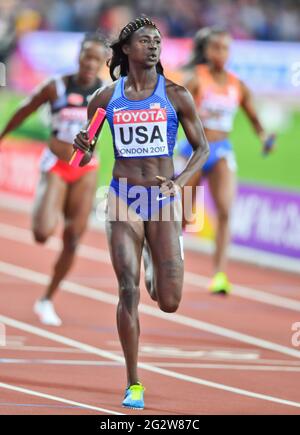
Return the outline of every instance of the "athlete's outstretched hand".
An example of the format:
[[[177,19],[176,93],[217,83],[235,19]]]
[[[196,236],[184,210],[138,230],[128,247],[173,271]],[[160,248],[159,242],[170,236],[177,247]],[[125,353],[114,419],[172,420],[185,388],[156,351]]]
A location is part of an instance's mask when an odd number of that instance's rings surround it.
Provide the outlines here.
[[[272,151],[273,151],[275,147],[276,136],[275,134],[271,134],[267,135],[265,133],[262,137],[261,135],[261,139],[263,143],[263,147],[262,152],[263,155],[267,155]]]
[[[172,180],[162,176],[156,176],[156,177],[159,182],[160,192],[161,190],[162,195],[167,196],[174,196],[180,191],[180,187]]]
[[[85,130],[81,130],[76,136],[76,137],[74,141],[73,147],[76,151],[78,149],[84,152],[84,156],[81,161],[79,166],[81,167],[84,166],[89,163],[92,157],[93,153],[93,149],[94,149],[88,139],[88,132]]]

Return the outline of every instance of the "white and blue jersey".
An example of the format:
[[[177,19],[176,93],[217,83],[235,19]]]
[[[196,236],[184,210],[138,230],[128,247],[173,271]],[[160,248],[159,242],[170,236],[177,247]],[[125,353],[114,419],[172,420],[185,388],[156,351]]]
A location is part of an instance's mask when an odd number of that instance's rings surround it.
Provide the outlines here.
[[[156,86],[151,96],[142,100],[130,100],[125,95],[124,88],[127,77],[122,77],[118,80],[113,94],[106,109],[107,113],[106,116],[111,129],[113,140],[115,159],[136,158],[163,157],[172,157],[176,141],[178,126],[178,121],[177,114],[173,106],[167,97],[165,79],[163,76],[158,74]]]

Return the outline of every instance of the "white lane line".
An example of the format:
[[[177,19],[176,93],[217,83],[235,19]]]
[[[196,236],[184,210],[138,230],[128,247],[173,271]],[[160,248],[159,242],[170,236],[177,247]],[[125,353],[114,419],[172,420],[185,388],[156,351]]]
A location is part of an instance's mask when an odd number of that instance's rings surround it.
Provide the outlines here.
[[[194,363],[175,363],[161,362],[163,363],[157,362],[151,362],[151,364],[160,367],[174,368],[197,369],[207,369],[230,370],[253,371],[288,372],[300,372],[300,367],[276,366],[265,366],[259,365],[255,366],[249,365],[225,364],[216,364]]]
[[[257,359],[259,360],[255,360],[251,361],[251,364],[255,365],[257,364],[266,365],[288,366],[299,367],[300,369],[300,365],[299,361],[289,360],[291,359],[285,360],[266,359]],[[235,361],[230,361],[233,362]]]
[[[21,364],[26,364],[41,365],[45,364],[54,365],[80,366],[97,366],[118,367],[123,366],[123,363],[114,361],[110,361],[104,360],[106,361],[83,360],[71,360],[65,359],[67,360],[44,359],[28,359],[6,358],[0,358],[0,364],[14,364],[16,365]]]
[[[75,353],[77,354],[86,353],[76,349],[72,349],[60,348],[44,346],[17,346],[6,345],[6,346],[1,348],[1,354],[5,351],[9,351],[14,350],[12,351],[31,352],[39,352],[50,353],[48,352],[55,353],[64,353],[71,354]]]
[[[300,312],[300,301],[295,300],[284,297],[271,293],[269,293],[238,285],[233,283],[232,288],[233,293],[232,294],[240,297],[258,302],[264,303],[269,305],[287,309]],[[192,285],[198,288],[201,287],[207,289],[210,282],[210,279],[201,275],[189,272],[185,272],[185,283]],[[300,278],[299,280],[299,289],[300,287]]]
[[[145,304],[139,304],[139,311],[147,315],[189,327],[225,337],[229,339],[253,345],[254,346],[297,358],[300,358],[300,351],[266,340],[245,334],[226,328],[192,318],[183,315],[166,313],[155,307],[149,306]],[[116,306],[118,302],[118,297],[103,291],[97,290],[68,281],[64,281],[61,286],[62,290],[74,294],[86,297]],[[49,280],[48,276],[30,269],[24,268],[0,261],[0,272],[8,275],[12,275],[18,278],[43,285],[47,284]]]
[[[178,380],[200,385],[211,388],[216,389],[251,398],[293,407],[300,408],[300,403],[272,396],[254,392],[210,381],[200,378],[160,368],[147,363],[138,363],[139,368],[147,371]],[[50,340],[64,344],[71,347],[77,348],[109,360],[124,363],[124,358],[121,357],[113,353],[79,341],[60,335],[51,332],[3,315],[0,315],[0,321],[6,325]]]
[[[167,362],[151,361],[152,366],[168,368],[200,369],[207,369],[252,371],[289,372],[300,372],[300,367],[265,365],[254,365],[231,364],[205,363]],[[31,365],[58,365],[90,367],[90,366],[111,367],[117,367],[124,366],[121,363],[113,361],[76,360],[63,360],[41,359],[27,359],[5,358],[0,358],[0,364]]]
[[[53,401],[59,402],[77,407],[100,412],[103,413],[115,415],[124,415],[126,414],[119,413],[108,409],[96,407],[91,405],[88,405],[83,403],[70,400],[57,396],[47,394],[29,389],[16,386],[5,383],[0,383],[0,388],[1,388],[22,393],[29,395],[46,399]]]
[[[13,241],[22,243],[33,246],[35,245],[33,238],[32,232],[30,230],[22,228],[15,226],[0,223],[0,237]],[[79,248],[78,255],[84,258],[105,263],[107,264],[111,264],[110,257],[108,251],[86,245],[80,244]],[[52,236],[44,247],[54,251],[60,251],[62,247],[62,240],[56,236]]]
[[[270,293],[254,289],[249,287],[233,284],[233,291],[232,296],[236,296],[273,306],[290,310],[300,312],[300,301]],[[0,223],[0,237],[10,240],[31,245],[33,245],[32,235],[30,231],[19,227]],[[98,261],[107,264],[111,264],[109,253],[105,250],[104,250],[81,244],[79,248],[78,255],[89,260]],[[185,271],[185,283],[198,287],[207,288],[210,281],[210,278],[197,274],[191,272]],[[56,237],[51,237],[46,247],[52,250],[57,251],[61,249],[61,240]]]

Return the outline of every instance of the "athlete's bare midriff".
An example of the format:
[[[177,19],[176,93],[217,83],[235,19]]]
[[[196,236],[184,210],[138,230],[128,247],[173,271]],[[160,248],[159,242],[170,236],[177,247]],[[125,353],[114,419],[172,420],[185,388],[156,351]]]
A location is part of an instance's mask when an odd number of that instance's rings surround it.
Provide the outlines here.
[[[69,161],[71,157],[74,150],[73,148],[73,144],[68,142],[63,141],[58,139],[57,138],[56,136],[52,135],[49,141],[48,146],[51,151],[59,160],[68,161]]]
[[[139,185],[147,187],[160,184],[159,183],[155,176],[163,175],[165,177],[172,179],[174,175],[174,170],[173,159],[170,157],[152,157],[148,158],[143,158],[121,159],[116,160],[113,170],[113,176],[115,179],[126,178],[128,184]]]

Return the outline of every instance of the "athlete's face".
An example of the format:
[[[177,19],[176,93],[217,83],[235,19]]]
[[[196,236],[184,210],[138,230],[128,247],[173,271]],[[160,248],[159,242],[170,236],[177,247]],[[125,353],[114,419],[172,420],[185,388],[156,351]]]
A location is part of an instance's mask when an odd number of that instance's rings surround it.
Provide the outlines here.
[[[124,53],[127,54],[130,61],[133,61],[149,67],[156,65],[159,61],[161,52],[161,38],[160,34],[157,29],[151,26],[145,26],[132,34],[131,38],[129,43],[124,45],[123,48]]]
[[[213,35],[210,38],[206,48],[206,55],[208,62],[218,69],[223,69],[228,59],[230,50],[231,39],[229,35],[225,33]]]
[[[79,60],[79,77],[85,82],[89,83],[95,81],[106,59],[106,50],[103,44],[96,42],[91,41],[87,41],[84,45],[80,53]]]

